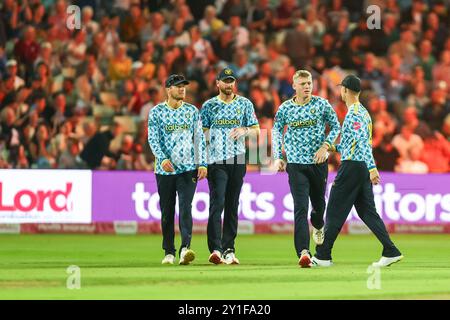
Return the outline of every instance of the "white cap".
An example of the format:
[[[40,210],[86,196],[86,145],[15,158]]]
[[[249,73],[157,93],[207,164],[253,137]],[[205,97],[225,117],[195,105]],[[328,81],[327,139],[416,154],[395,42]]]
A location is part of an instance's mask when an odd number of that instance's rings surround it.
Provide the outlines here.
[[[52,49],[52,46],[50,42],[45,42],[40,46],[43,48],[48,48]]]
[[[132,69],[138,69],[143,67],[144,66],[142,62],[141,61],[137,61],[132,64]]]
[[[16,66],[17,65],[17,61],[15,59],[11,59],[7,61],[6,66],[8,67],[12,66]]]

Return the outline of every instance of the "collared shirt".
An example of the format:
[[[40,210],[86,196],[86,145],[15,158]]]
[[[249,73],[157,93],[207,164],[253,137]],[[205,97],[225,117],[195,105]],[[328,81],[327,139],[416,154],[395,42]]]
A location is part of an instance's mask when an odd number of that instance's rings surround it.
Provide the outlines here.
[[[212,163],[226,160],[245,153],[245,136],[235,141],[228,136],[232,129],[242,127],[259,127],[258,121],[255,114],[253,103],[248,99],[239,95],[235,95],[234,99],[228,103],[222,100],[217,96],[206,101],[203,105],[200,113],[204,130],[209,129],[209,144],[207,148],[208,152],[208,163]]]
[[[314,155],[324,142],[331,146],[339,134],[340,130],[340,125],[336,114],[334,110],[327,100],[313,95],[307,104],[299,104],[293,99],[285,101],[278,109],[275,119],[272,136],[272,143],[273,155],[275,159],[283,159],[282,149],[283,141],[288,163],[309,164],[315,164]],[[325,129],[327,122],[331,129],[327,137],[325,135]],[[287,126],[287,130],[283,137],[284,127]]]
[[[337,152],[341,153],[341,161],[347,160],[362,161],[365,162],[369,171],[376,169],[376,167],[372,151],[372,121],[369,113],[359,101],[349,107],[343,124],[340,144],[334,146]]]
[[[148,142],[156,158],[155,174],[168,175],[178,174],[196,169],[200,166],[207,167],[205,141],[198,109],[194,106],[185,102],[177,109],[172,108],[165,102],[157,105],[150,110],[148,120]],[[174,167],[175,172],[167,172],[162,169],[162,163],[167,160],[170,160]]]

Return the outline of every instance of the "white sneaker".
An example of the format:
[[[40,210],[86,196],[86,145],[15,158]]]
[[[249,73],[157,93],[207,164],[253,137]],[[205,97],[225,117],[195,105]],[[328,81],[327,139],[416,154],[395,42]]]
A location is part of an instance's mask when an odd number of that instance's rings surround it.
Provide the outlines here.
[[[324,241],[324,227],[320,228],[322,229],[317,229],[313,227],[312,233],[312,237],[314,241],[317,245],[322,245]]]
[[[220,251],[216,250],[214,250],[209,257],[209,262],[210,262],[217,265],[218,264],[222,264],[223,262],[222,255]]]
[[[391,257],[386,257],[382,256],[378,262],[375,262],[371,265],[374,267],[386,267],[391,265],[394,263],[398,262],[403,259],[403,255],[399,255],[401,256]]]
[[[298,263],[301,268],[310,268],[312,264],[311,262],[311,258],[310,254],[308,250],[304,249],[303,251],[302,249],[301,255],[299,259]]]
[[[321,260],[313,256],[311,260],[312,260],[312,267],[331,267],[333,264],[331,260]]]
[[[229,265],[236,264],[240,264],[239,260],[236,257],[234,252],[228,252],[230,253],[226,254],[225,259],[224,258],[225,263]]]
[[[180,259],[179,264],[182,265],[187,265],[195,259],[195,253],[193,250],[186,248],[182,248],[180,255]]]
[[[175,256],[171,254],[167,254],[162,261],[162,264],[174,264],[175,260]]]

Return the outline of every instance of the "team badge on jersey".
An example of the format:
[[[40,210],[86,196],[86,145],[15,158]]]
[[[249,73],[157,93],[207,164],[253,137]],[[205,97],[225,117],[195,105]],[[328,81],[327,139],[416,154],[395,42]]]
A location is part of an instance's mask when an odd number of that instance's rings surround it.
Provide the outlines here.
[[[313,108],[309,111],[313,114],[317,111],[315,110],[317,109]]]
[[[353,125],[353,129],[356,131],[360,129],[361,127],[361,123],[357,122],[354,122]]]

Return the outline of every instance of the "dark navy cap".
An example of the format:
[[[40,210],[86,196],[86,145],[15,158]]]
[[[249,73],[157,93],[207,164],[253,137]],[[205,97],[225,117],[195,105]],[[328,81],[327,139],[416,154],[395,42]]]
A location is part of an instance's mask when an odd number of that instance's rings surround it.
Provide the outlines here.
[[[361,90],[361,80],[357,77],[354,75],[347,75],[343,80],[340,85],[351,90],[355,92],[360,92]]]
[[[219,74],[218,73],[217,80],[222,81],[226,79],[231,79],[236,80],[236,77],[232,69],[228,68],[224,68]]]
[[[165,83],[165,87],[168,88],[172,86],[177,86],[182,84],[186,85],[189,84],[189,81],[185,79],[184,75],[172,74],[167,79]]]

